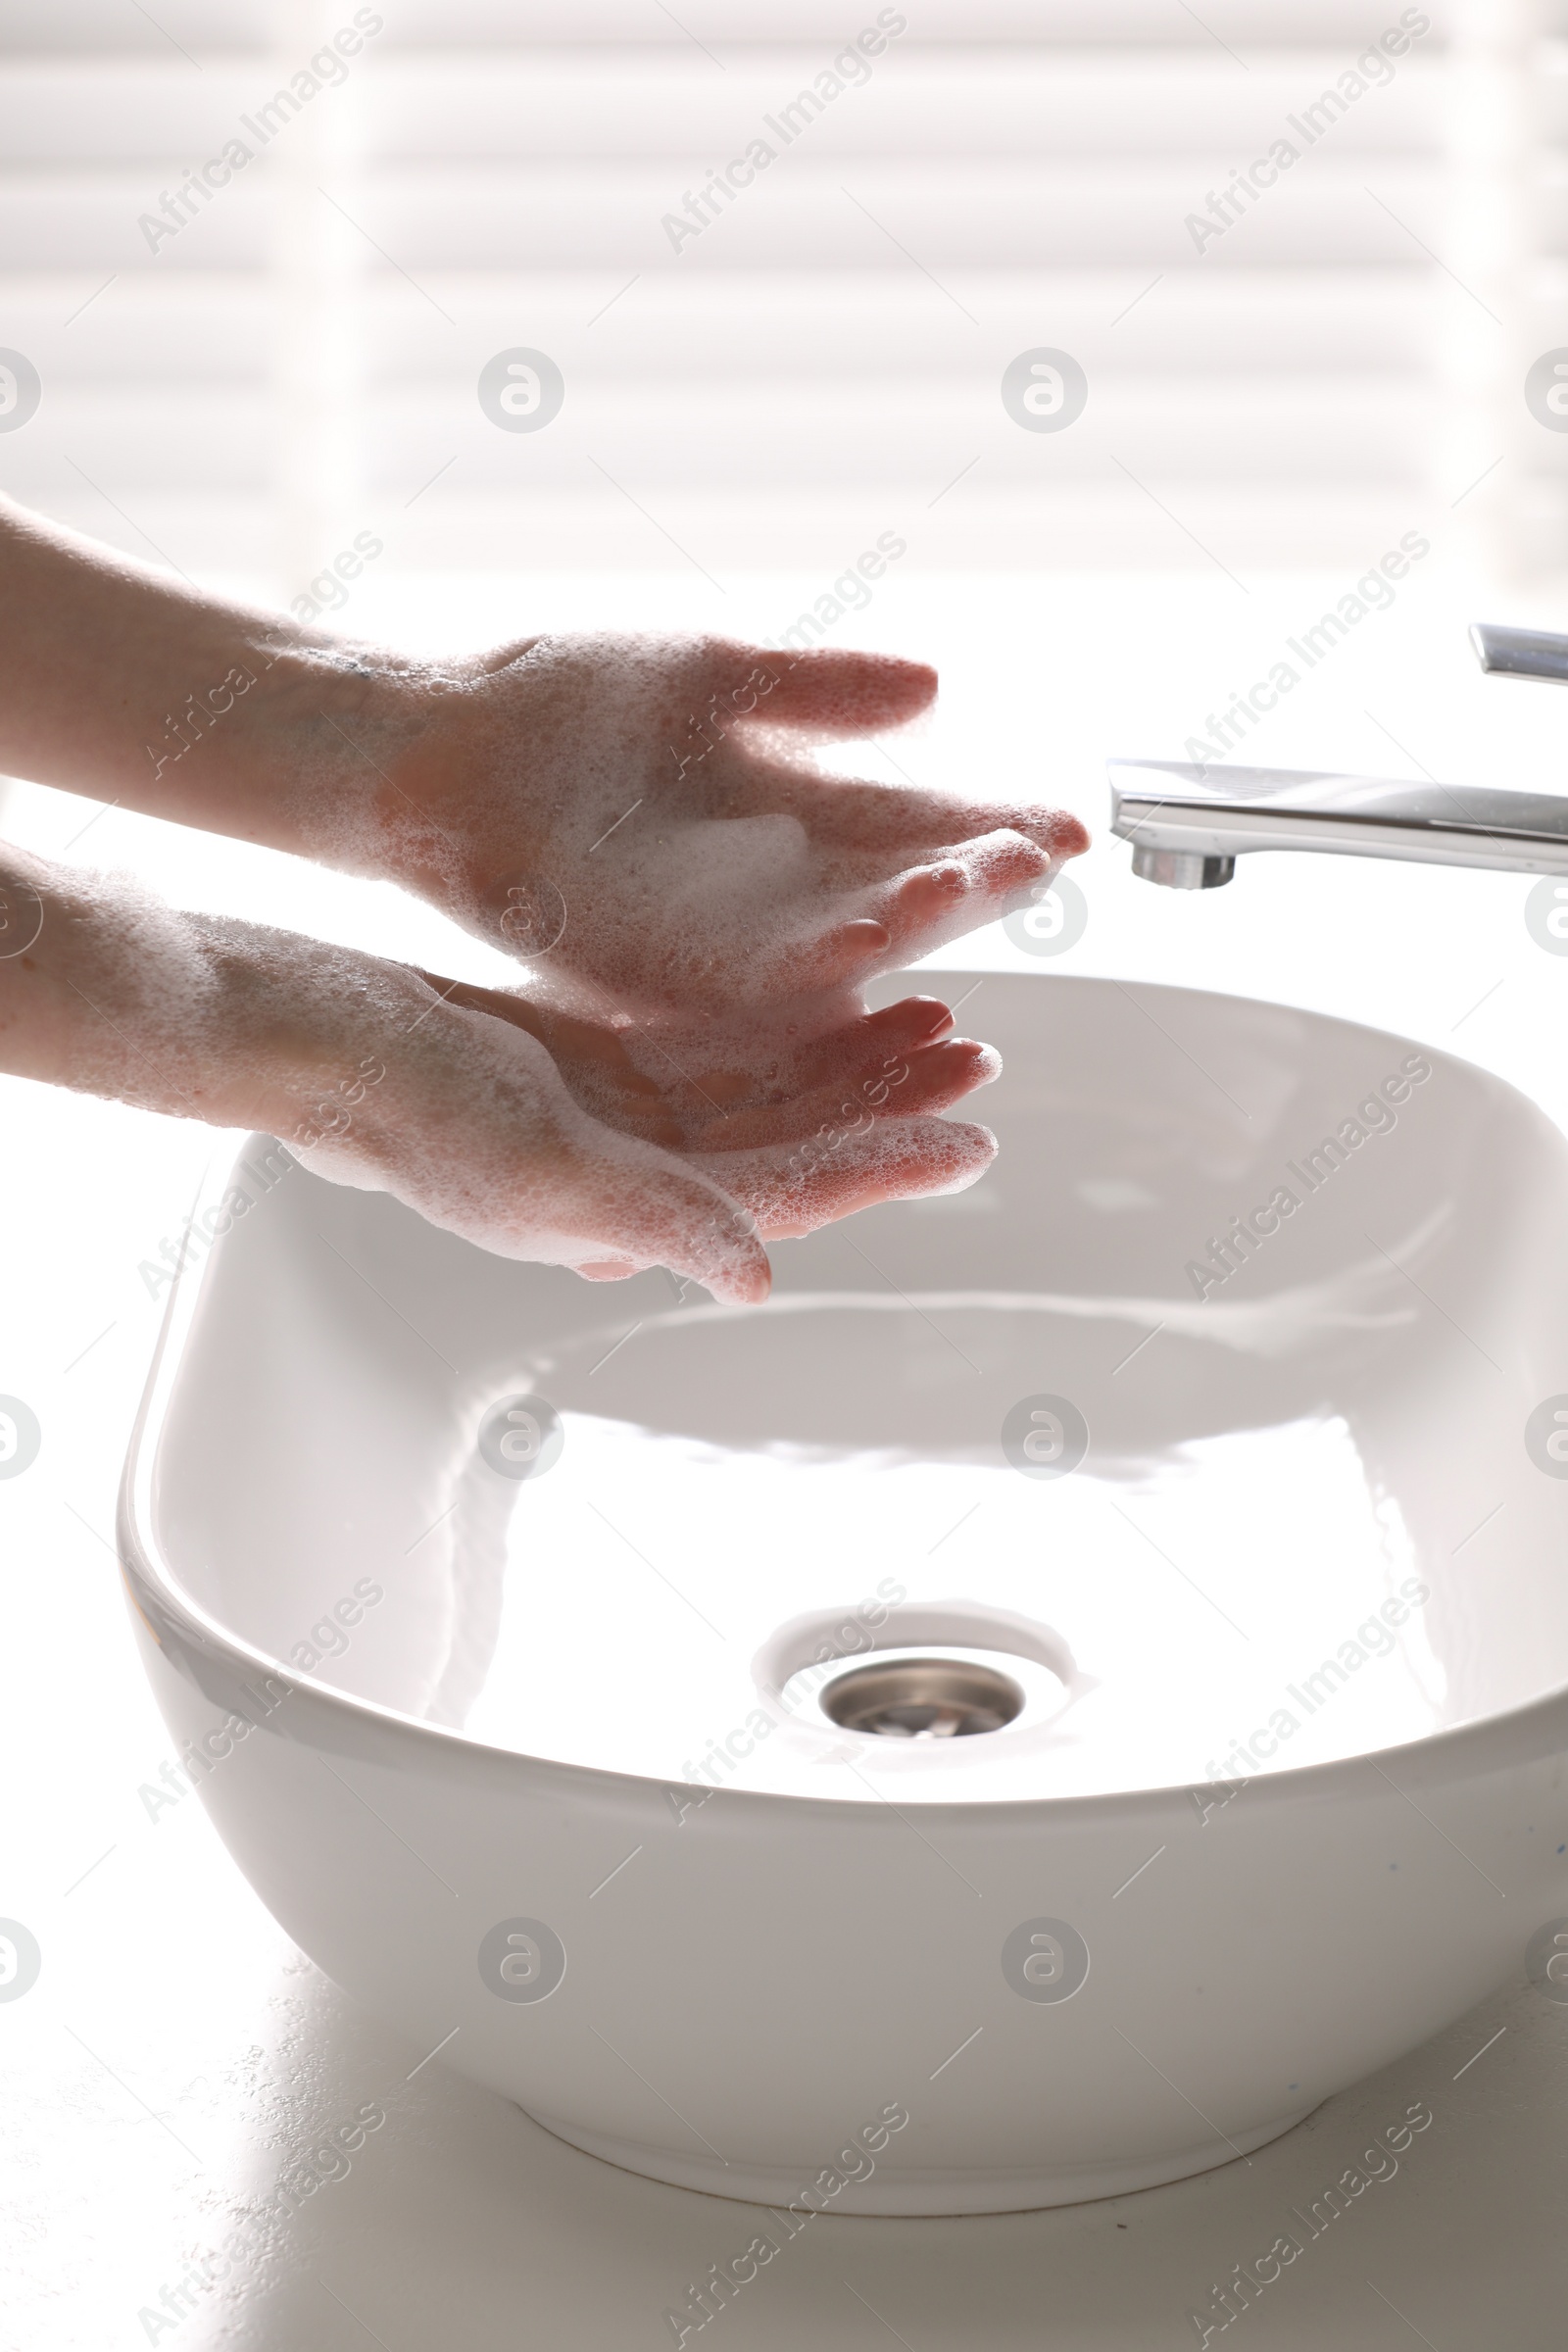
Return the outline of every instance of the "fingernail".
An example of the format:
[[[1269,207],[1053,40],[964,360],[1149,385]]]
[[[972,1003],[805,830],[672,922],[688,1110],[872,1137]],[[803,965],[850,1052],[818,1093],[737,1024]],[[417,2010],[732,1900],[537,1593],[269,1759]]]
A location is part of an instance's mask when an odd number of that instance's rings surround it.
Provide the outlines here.
[[[995,1049],[972,1039],[952,1038],[919,1049],[913,1064],[927,1074],[962,1064],[971,1074],[975,1085],[991,1082],[1002,1070],[1002,1058]]]
[[[907,1034],[916,1042],[936,1037],[952,1025],[954,1014],[944,1002],[937,998],[913,997],[899,1002],[867,1016],[867,1025],[879,1029],[889,1029]]]
[[[734,1275],[716,1273],[706,1279],[706,1286],[723,1303],[760,1304],[765,1301],[771,1290],[771,1266],[765,1259],[761,1266]]]
[[[858,918],[826,935],[819,943],[818,954],[829,963],[840,961],[851,964],[879,954],[891,944],[891,934],[885,926],[871,918]]]

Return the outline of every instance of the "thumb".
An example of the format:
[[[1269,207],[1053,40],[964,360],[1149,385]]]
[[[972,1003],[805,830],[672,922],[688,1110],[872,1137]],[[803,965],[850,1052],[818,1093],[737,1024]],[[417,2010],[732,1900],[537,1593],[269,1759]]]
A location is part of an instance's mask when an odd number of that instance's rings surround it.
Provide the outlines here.
[[[793,1145],[696,1155],[722,1177],[769,1238],[798,1238],[862,1209],[885,1201],[963,1190],[982,1176],[997,1152],[997,1138],[982,1125],[920,1114],[867,1121],[864,1130],[828,1129]]]
[[[587,1166],[580,1166],[572,1186],[572,1224],[582,1237],[571,1262],[597,1271],[618,1261],[629,1271],[659,1265],[698,1282],[721,1301],[758,1304],[769,1295],[771,1271],[755,1216],[715,1181],[655,1146],[618,1136],[608,1137]]]

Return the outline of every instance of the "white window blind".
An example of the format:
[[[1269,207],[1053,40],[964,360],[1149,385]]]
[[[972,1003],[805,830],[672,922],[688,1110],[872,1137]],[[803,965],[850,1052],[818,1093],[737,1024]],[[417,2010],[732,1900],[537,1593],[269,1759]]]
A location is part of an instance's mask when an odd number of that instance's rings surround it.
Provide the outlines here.
[[[1562,270],[1564,44],[1550,10],[1516,0],[1408,7],[1373,0],[944,0],[881,10],[872,0],[587,0],[569,9],[489,0],[9,0],[0,72],[0,341],[38,370],[38,413],[0,440],[0,480],[17,495],[123,545],[184,565],[264,571],[284,594],[365,529],[401,564],[450,569],[834,564],[893,528],[921,564],[1056,567],[1352,564],[1438,514],[1499,570],[1560,565],[1563,438],[1524,403],[1530,364],[1568,336]],[[1007,363],[1036,348],[1065,350],[1086,372],[1088,405],[1067,430],[1021,430],[999,393]],[[497,429],[475,388],[496,353],[543,351],[564,379],[562,412],[539,432]]]

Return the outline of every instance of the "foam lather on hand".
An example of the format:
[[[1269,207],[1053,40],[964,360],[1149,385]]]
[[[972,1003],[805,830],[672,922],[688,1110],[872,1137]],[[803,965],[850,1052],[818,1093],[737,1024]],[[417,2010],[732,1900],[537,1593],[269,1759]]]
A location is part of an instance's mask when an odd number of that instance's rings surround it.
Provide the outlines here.
[[[514,994],[440,979],[393,962],[229,917],[172,912],[132,882],[82,874],[15,853],[0,883],[42,914],[31,950],[1,965],[0,1066],[219,1126],[262,1126],[328,1180],[389,1192],[435,1222],[502,1255],[558,1263],[599,1276],[662,1264],[735,1301],[764,1298],[770,1279],[764,1244],[900,1194],[951,1189],[977,1176],[995,1148],[987,1132],[936,1116],[997,1071],[990,1049],[953,1037],[947,1007],[919,997],[823,1028],[785,1007],[765,1040],[754,1018],[635,1040],[665,1074],[657,1082],[636,1065],[623,1028],[582,1021]]]
[[[609,1259],[634,1266],[666,1264],[727,1298],[754,1298],[767,1293],[768,1265],[752,1218],[705,1173],[652,1145],[597,1122],[573,1100],[544,1046],[519,1027],[431,998],[418,1026],[402,1006],[393,1024],[373,1030],[385,1074],[340,1130],[291,1147],[305,1165],[335,1182],[387,1191],[436,1223],[502,1256],[579,1267]]]
[[[769,1238],[799,1238],[875,1199],[926,1196],[961,1192],[981,1177],[997,1152],[996,1137],[983,1126],[927,1118],[883,1120],[863,1135],[819,1142],[816,1148],[695,1153],[693,1160],[746,1206]]]
[[[607,1275],[661,1263],[732,1299],[766,1296],[766,1243],[892,1198],[956,1189],[976,1179],[996,1150],[988,1130],[937,1116],[997,1069],[987,1048],[942,1035],[921,1001],[865,1014],[864,981],[1021,903],[1086,842],[1077,821],[1035,801],[996,802],[823,775],[813,761],[821,742],[899,726],[930,704],[935,673],[890,657],[823,649],[794,658],[721,641],[599,636],[533,639],[472,662],[399,671],[391,700],[376,700],[366,661],[368,750],[333,719],[345,766],[289,804],[294,847],[410,885],[524,966],[527,987],[514,1004],[342,949],[220,918],[171,914],[132,890],[74,882],[89,934],[78,991],[104,1007],[99,1029],[76,1035],[74,1083],[222,1124],[268,1125],[323,1176],[384,1190],[488,1250]]]
[[[386,1077],[347,1130],[297,1152],[304,1163],[334,1181],[387,1190],[437,1223],[504,1256],[621,1273],[659,1264],[701,1283],[719,1298],[739,1301],[763,1298],[770,1284],[764,1240],[803,1234],[862,1205],[897,1195],[960,1189],[984,1171],[996,1148],[987,1130],[921,1115],[871,1122],[864,1130],[727,1152],[676,1153],[606,1125],[580,1107],[540,1041],[507,1020],[432,998],[428,1015],[388,1058]]]
[[[224,1000],[221,977],[208,940],[192,917],[169,908],[132,874],[61,868],[8,850],[5,863],[35,892],[43,912],[37,946],[21,970],[24,978],[35,967],[69,1019],[39,1015],[55,1033],[51,1066],[32,1069],[72,1088],[144,1107],[203,1116],[202,1088],[223,1053]]]
[[[917,715],[935,696],[935,674],[923,664],[866,653],[821,649],[796,657],[718,640],[598,635],[536,638],[409,685],[407,741],[359,763],[355,791],[317,798],[298,813],[302,830],[338,862],[399,879],[529,966],[530,986],[562,1007],[604,1020],[713,1015],[849,989],[1019,905],[1087,841],[1077,820],[1035,801],[971,801],[956,794],[824,776],[813,755],[827,738],[880,733]]]

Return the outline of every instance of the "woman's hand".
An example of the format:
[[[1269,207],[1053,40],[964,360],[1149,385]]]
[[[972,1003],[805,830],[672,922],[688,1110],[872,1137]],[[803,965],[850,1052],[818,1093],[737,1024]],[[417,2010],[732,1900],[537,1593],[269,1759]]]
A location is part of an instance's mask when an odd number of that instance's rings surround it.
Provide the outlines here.
[[[583,636],[530,640],[447,675],[401,675],[390,750],[378,738],[363,778],[364,808],[350,791],[320,806],[318,854],[400,881],[530,967],[530,992],[593,1018],[718,1014],[845,993],[1018,905],[1088,838],[1075,818],[1034,803],[975,803],[943,793],[822,777],[802,754],[825,737],[874,734],[915,716],[935,696],[936,674],[922,664],[872,654],[819,650],[793,657],[719,641]]]
[[[801,1039],[782,1020],[769,1030],[749,1025],[749,1058],[701,1024],[652,1029],[614,1027],[564,1013],[518,990],[492,989],[424,972],[419,974],[444,1003],[489,1013],[528,1031],[545,1046],[573,1098],[595,1117],[622,1132],[679,1151],[721,1152],[865,1129],[878,1116],[938,1113],[995,1075],[1001,1064],[993,1050],[971,1040],[951,1038],[953,1015],[938,998],[910,997],[874,1013],[852,1013],[830,1030]]]
[[[248,925],[170,912],[134,890],[0,857],[0,917],[42,925],[30,947],[0,955],[0,1067],[220,1124],[267,1127],[340,1180],[382,1187],[488,1249],[603,1271],[662,1262],[733,1298],[764,1295],[766,1235],[804,1232],[873,1200],[971,1182],[996,1149],[987,1131],[933,1116],[995,1069],[983,1048],[919,1031],[920,1010],[862,1014],[860,984],[1018,904],[1086,840],[1077,821],[1034,803],[994,803],[822,777],[802,754],[826,737],[871,735],[916,715],[935,694],[934,672],[888,657],[821,649],[792,657],[711,639],[537,638],[458,664],[429,664],[217,599],[0,503],[0,769],[404,884],[532,969],[531,1014],[434,990],[409,968]]]
[[[956,1128],[935,1116],[998,1074],[1000,1060],[992,1048],[950,1036],[953,1015],[937,999],[910,998],[800,1044],[781,1031],[759,1066],[748,1069],[711,1060],[712,1045],[700,1028],[671,1040],[589,1023],[513,993],[423,975],[443,1005],[473,1010],[521,1028],[543,1044],[573,1100],[602,1125],[659,1147],[711,1178],[754,1218],[762,1240],[793,1237],[877,1201],[947,1187],[949,1177],[989,1163],[985,1129]],[[634,1272],[638,1261],[609,1257],[578,1263],[595,1279]]]
[[[531,992],[591,1019],[711,1018],[795,1003],[802,1018],[828,1027],[860,983],[1017,906],[1087,840],[1077,820],[1030,800],[974,802],[950,794],[824,777],[806,756],[825,739],[874,735],[924,710],[937,689],[929,667],[884,656],[820,648],[793,656],[714,639],[541,636],[453,663],[430,663],[214,598],[0,503],[0,770],[402,883],[531,968]]]
[[[387,1190],[441,1225],[502,1255],[566,1264],[599,1279],[659,1265],[702,1283],[719,1298],[758,1301],[771,1284],[764,1242],[797,1235],[889,1198],[960,1189],[988,1166],[996,1145],[985,1128],[950,1123],[931,1112],[995,1073],[997,1056],[975,1044],[895,1042],[933,1021],[932,1007],[858,1025],[816,1048],[825,1069],[836,1054],[853,1077],[775,1103],[754,1101],[701,1122],[689,1141],[685,1084],[663,1094],[637,1070],[617,1037],[503,999],[503,1011],[482,1008],[491,992],[423,981],[421,976],[356,957],[339,1052],[345,1070],[381,1072],[335,1115],[336,1095],[319,1091],[320,1040],[307,1081],[287,1080],[288,1098],[306,1110],[293,1147],[308,1166],[336,1181]],[[555,1034],[561,1064],[536,1032]]]
[[[765,1298],[770,1279],[764,1245],[895,1196],[956,1189],[980,1174],[996,1149],[989,1132],[930,1115],[996,1068],[986,1049],[940,1040],[945,1009],[918,1003],[855,1021],[809,1044],[782,1038],[772,1062],[755,1072],[699,1062],[663,1087],[636,1064],[622,1037],[503,996],[429,980],[410,967],[257,925],[166,909],[137,889],[7,852],[0,858],[0,902],[26,914],[26,948],[0,960],[0,1068],[223,1126],[256,1126],[278,1136],[309,1166],[337,1182],[389,1191],[435,1222],[500,1254],[615,1275],[660,1263],[732,1300]]]

